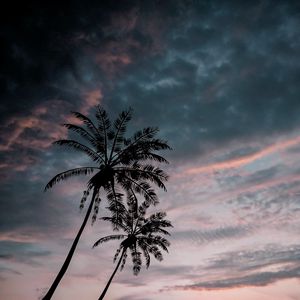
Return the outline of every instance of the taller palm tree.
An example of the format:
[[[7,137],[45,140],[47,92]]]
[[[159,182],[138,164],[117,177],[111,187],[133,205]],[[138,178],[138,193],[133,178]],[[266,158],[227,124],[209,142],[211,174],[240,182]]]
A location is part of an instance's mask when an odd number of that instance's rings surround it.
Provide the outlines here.
[[[84,115],[78,112],[73,113],[83,124],[80,126],[73,124],[63,124],[66,128],[78,134],[84,142],[68,139],[62,139],[53,143],[61,146],[65,146],[82,153],[88,156],[94,162],[94,166],[81,167],[68,170],[60,173],[53,177],[46,186],[45,190],[50,189],[57,183],[78,175],[91,175],[81,200],[80,207],[82,209],[90,194],[90,201],[82,224],[75,238],[67,256],[58,274],[43,300],[51,299],[54,292],[65,273],[69,265],[81,235],[93,209],[92,224],[96,219],[99,207],[101,193],[106,194],[109,204],[109,208],[114,212],[117,219],[122,217],[124,211],[124,207],[122,203],[122,191],[132,190],[142,195],[145,199],[147,205],[158,203],[158,198],[151,184],[154,184],[160,188],[166,190],[164,183],[168,178],[165,172],[152,164],[155,161],[159,163],[168,163],[166,159],[156,153],[156,151],[170,149],[166,141],[159,139],[155,137],[158,132],[158,128],[154,127],[148,127],[138,131],[130,138],[125,137],[127,123],[131,120],[132,114],[132,109],[121,112],[112,125],[105,110],[99,106],[96,107],[96,123]]]

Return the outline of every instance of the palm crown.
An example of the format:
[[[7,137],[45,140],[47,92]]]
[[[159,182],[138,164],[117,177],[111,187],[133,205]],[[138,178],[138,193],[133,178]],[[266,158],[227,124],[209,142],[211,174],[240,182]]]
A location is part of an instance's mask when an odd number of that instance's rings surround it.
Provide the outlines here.
[[[105,110],[98,106],[96,115],[97,123],[95,123],[89,118],[78,112],[74,112],[74,115],[83,122],[84,127],[72,124],[63,124],[66,128],[79,134],[88,145],[82,143],[71,139],[62,139],[53,143],[55,144],[65,146],[84,153],[92,159],[98,166],[81,167],[68,170],[58,174],[52,178],[46,186],[45,190],[50,188],[61,180],[65,180],[73,176],[95,174],[89,180],[81,201],[80,208],[83,208],[85,202],[91,191],[93,192],[94,210],[92,220],[95,221],[98,211],[100,200],[100,188],[106,191],[111,205],[119,207],[121,212],[121,195],[118,191],[118,187],[126,190],[131,189],[143,195],[149,204],[158,204],[157,195],[149,183],[153,183],[162,189],[166,190],[165,186],[163,182],[167,180],[167,176],[163,170],[150,164],[149,161],[155,161],[168,163],[166,159],[156,153],[157,150],[171,149],[165,141],[155,138],[159,128],[152,127],[148,127],[138,131],[130,138],[125,138],[124,135],[126,131],[127,123],[131,120],[132,110],[123,111],[112,125]]]
[[[148,207],[145,200],[138,207],[138,202],[135,193],[129,190],[128,194],[127,209],[124,204],[124,212],[121,218],[116,218],[114,212],[112,212],[112,216],[100,218],[106,221],[109,221],[112,225],[116,226],[122,230],[124,234],[109,235],[101,238],[92,246],[95,247],[102,243],[114,240],[123,240],[120,244],[114,256],[114,262],[119,258],[116,268],[106,286],[99,299],[103,299],[110,284],[116,272],[121,264],[121,271],[126,263],[127,253],[129,249],[132,258],[134,275],[136,275],[140,272],[142,264],[141,256],[144,255],[146,266],[147,269],[150,264],[151,255],[160,262],[163,258],[161,250],[168,252],[169,241],[161,235],[169,235],[169,232],[165,229],[172,226],[170,221],[165,219],[166,213],[162,212],[158,212],[150,215],[149,217],[145,217],[146,211]]]
[[[167,248],[170,244],[168,240],[158,234],[169,235],[169,232],[164,228],[172,227],[171,222],[167,220],[165,220],[166,214],[165,212],[159,212],[152,214],[147,218],[144,215],[146,211],[144,207],[144,202],[139,206],[137,211],[135,211],[136,202],[134,201],[128,203],[129,209],[125,209],[125,213],[123,214],[121,219],[118,220],[114,217],[103,217],[101,219],[117,225],[125,233],[123,234],[109,235],[101,238],[92,246],[95,247],[104,242],[117,239],[123,239],[114,257],[114,263],[122,250],[124,252],[122,265],[121,266],[121,270],[124,267],[127,255],[127,250],[129,249],[131,253],[133,264],[133,272],[135,276],[140,272],[141,266],[141,254],[144,254],[147,269],[150,264],[150,253],[158,260],[160,261],[164,258],[160,249],[169,252]]]

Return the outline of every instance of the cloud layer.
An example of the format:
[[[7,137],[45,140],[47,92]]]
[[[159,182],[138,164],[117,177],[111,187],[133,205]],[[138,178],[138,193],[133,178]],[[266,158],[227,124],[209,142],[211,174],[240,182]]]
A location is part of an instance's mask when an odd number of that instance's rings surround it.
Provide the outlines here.
[[[1,12],[1,29],[0,114],[1,118],[0,139],[0,299],[38,299],[50,284],[82,219],[78,207],[87,178],[58,185],[51,191],[43,193],[44,186],[56,174],[66,169],[92,163],[86,157],[51,146],[52,142],[68,134],[61,124],[78,122],[69,111],[79,111],[93,118],[93,107],[100,103],[113,118],[123,109],[133,106],[134,116],[128,133],[146,126],[159,126],[161,138],[167,139],[174,150],[166,155],[171,164],[165,167],[169,174],[168,193],[160,194],[160,208],[167,211],[174,224],[170,253],[161,264],[155,263],[136,278],[131,275],[131,265],[118,274],[108,295],[109,299],[166,299],[166,295],[175,299],[200,299],[202,294],[207,300],[240,298],[254,300],[250,290],[263,291],[262,300],[294,299],[300,290],[295,284],[299,278],[300,155],[299,53],[299,4],[295,1],[254,1],[250,3],[205,1],[96,1],[87,5],[79,1],[68,3],[47,2],[21,5],[17,8],[24,13],[22,19],[16,12],[16,7],[12,5]],[[86,229],[73,264],[55,299],[96,298],[113,268],[110,246],[96,252],[91,249],[94,240],[109,230],[100,223]]]

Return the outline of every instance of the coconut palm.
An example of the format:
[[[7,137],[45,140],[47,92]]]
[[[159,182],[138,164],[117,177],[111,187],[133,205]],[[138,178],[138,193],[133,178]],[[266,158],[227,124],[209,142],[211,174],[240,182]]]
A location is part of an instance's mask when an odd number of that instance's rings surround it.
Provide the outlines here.
[[[171,222],[165,219],[166,213],[162,212],[158,212],[151,215],[147,218],[145,216],[146,211],[149,206],[147,199],[138,208],[137,199],[133,191],[129,189],[128,202],[128,209],[124,208],[124,212],[121,218],[116,218],[114,211],[112,213],[113,216],[100,218],[111,223],[124,232],[121,234],[109,235],[101,238],[92,246],[95,247],[102,243],[114,240],[123,240],[120,244],[114,256],[114,263],[118,258],[118,262],[111,276],[98,300],[103,299],[119,267],[122,271],[126,262],[127,252],[130,251],[133,264],[133,274],[136,275],[140,272],[142,263],[141,256],[144,256],[146,264],[146,268],[148,268],[150,264],[150,254],[154,256],[159,262],[163,260],[161,249],[168,252],[169,241],[160,235],[169,235],[169,232],[164,228],[172,227]]]
[[[154,166],[152,162],[163,163],[169,163],[156,152],[160,150],[171,149],[168,145],[166,141],[155,138],[159,128],[148,127],[138,131],[129,138],[125,137],[127,127],[127,123],[131,120],[132,114],[132,109],[121,112],[112,125],[105,110],[99,106],[96,107],[95,121],[78,112],[73,113],[75,117],[81,121],[81,126],[74,124],[63,124],[66,128],[78,134],[80,138],[79,141],[71,139],[62,139],[53,143],[57,145],[69,147],[70,149],[78,151],[88,156],[93,162],[93,166],[88,166],[71,169],[60,173],[53,177],[46,186],[45,190],[52,188],[56,183],[66,180],[74,176],[83,175],[91,175],[84,192],[80,205],[81,210],[89,197],[90,201],[83,222],[74,240],[70,250],[58,274],[43,300],[51,299],[54,292],[65,273],[68,267],[84,228],[93,210],[92,223],[96,220],[100,202],[104,192],[108,198],[110,210],[114,212],[116,219],[121,218],[124,212],[122,202],[122,194],[120,191],[129,189],[141,194],[149,205],[158,203],[158,198],[152,186],[152,184],[166,190],[164,183],[167,179],[166,173],[158,167]]]

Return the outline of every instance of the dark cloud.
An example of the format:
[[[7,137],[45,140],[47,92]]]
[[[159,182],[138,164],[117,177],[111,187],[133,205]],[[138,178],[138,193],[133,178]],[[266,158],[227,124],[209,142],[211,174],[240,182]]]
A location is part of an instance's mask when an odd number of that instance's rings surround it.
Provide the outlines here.
[[[59,231],[62,235],[71,228],[77,205],[66,191],[42,193],[44,186],[52,176],[70,167],[79,166],[86,162],[80,155],[51,147],[51,141],[67,135],[58,124],[73,121],[69,113],[70,109],[90,115],[95,104],[100,103],[113,115],[130,105],[135,109],[130,131],[145,126],[160,126],[160,136],[167,139],[175,150],[167,156],[176,168],[183,161],[192,163],[202,155],[217,149],[221,152],[234,142],[243,145],[237,150],[224,152],[214,161],[224,161],[254,154],[268,144],[271,138],[300,129],[299,74],[299,17],[300,9],[298,1],[253,1],[245,3],[240,1],[221,2],[209,1],[119,1],[74,1],[66,3],[38,1],[18,5],[14,2],[1,10],[0,91],[0,117],[3,125],[0,130],[0,176],[1,180],[0,234],[15,241],[1,241],[4,250],[0,253],[2,260],[34,264],[37,257],[45,257],[50,253],[37,250],[27,241],[54,237]],[[257,224],[262,221],[290,220],[299,210],[298,198],[296,182],[279,182],[274,186],[243,192],[229,201],[232,209],[240,219]],[[279,279],[297,277],[300,271],[293,258],[296,252],[286,251],[292,265],[280,268],[277,272],[264,271],[228,278],[224,282],[214,281],[199,283],[198,288],[224,287],[248,285],[264,285]],[[238,187],[247,187],[269,182],[290,171],[284,163],[256,171],[247,176],[226,173],[218,175],[219,188],[231,190]],[[220,240],[240,239],[255,230],[252,226],[227,226],[198,231],[179,231],[172,234],[175,241],[190,239],[201,245]],[[181,192],[185,199],[174,199],[183,204],[189,196],[183,185]],[[280,260],[284,251],[274,249],[269,252]],[[82,185],[74,183],[74,193],[86,184],[86,178],[82,178]],[[166,275],[177,272],[185,270],[166,269]],[[215,268],[225,262],[216,261],[209,268]],[[253,252],[259,263],[263,260],[259,253]],[[247,148],[249,140],[257,142]],[[263,265],[274,264],[269,260]]]
[[[45,249],[38,249],[37,245],[33,243],[20,242],[8,241],[0,241],[0,259],[6,261],[19,262],[31,265],[32,266],[36,266],[41,264],[37,261],[44,258],[42,257],[48,256],[52,253]]]
[[[295,218],[299,211],[299,192],[298,188],[299,184],[299,180],[288,182],[284,180],[279,180],[278,182],[270,186],[262,184],[262,186],[252,191],[243,192],[234,198],[229,200],[229,202],[234,212],[243,220],[251,223],[255,222],[257,224],[266,224],[271,222],[276,224],[283,224],[290,221]]]
[[[295,245],[283,246],[273,244],[265,245],[262,249],[252,250],[248,250],[236,251],[225,253],[220,257],[222,258],[217,258],[211,261],[207,269],[212,269],[231,268],[233,272],[238,271],[246,271],[257,270],[266,267],[274,265],[287,264],[297,263],[299,259],[300,251],[300,246],[296,244]]]
[[[113,92],[122,99],[129,99],[140,113],[148,105],[145,118],[161,124],[170,140],[177,146],[177,153],[191,151],[197,152],[202,148],[215,144],[220,144],[234,139],[267,134],[298,127],[298,114],[299,108],[296,93],[298,72],[297,61],[293,66],[289,62],[293,56],[287,56],[284,50],[275,53],[274,45],[281,44],[296,50],[299,46],[293,24],[298,22],[295,14],[291,14],[293,4],[280,5],[271,8],[270,2],[263,5],[257,2],[249,10],[227,4],[208,7],[209,13],[203,20],[199,11],[187,11],[189,22],[182,21],[181,26],[175,26],[168,32],[166,53],[152,59],[151,64],[146,60],[141,64],[133,67],[129,76],[119,82]],[[188,143],[194,145],[187,150],[183,145]],[[173,42],[178,40],[179,48],[173,47]],[[283,34],[286,30],[291,34]]]
[[[40,181],[36,183],[33,181],[25,181],[20,175],[12,184],[11,182],[4,185],[1,188],[2,199],[0,203],[1,213],[0,233],[13,239],[20,240],[44,240],[51,237],[57,236],[57,232],[65,232],[69,230],[71,225],[70,221],[73,213],[79,213],[79,208],[76,212],[76,207],[79,207],[79,198],[77,202],[71,201],[69,197],[65,195],[57,197],[56,192],[50,192],[44,193],[43,190],[45,183]],[[74,202],[72,205],[74,212],[70,211],[70,203]]]
[[[227,226],[215,228],[208,230],[204,230],[182,231],[173,232],[171,240],[174,240],[174,244],[180,244],[184,245],[187,240],[191,243],[197,245],[201,245],[220,240],[233,239],[238,239],[243,238],[247,236],[254,230],[254,226],[243,226],[240,225],[236,226]]]
[[[277,165],[272,167],[256,171],[252,173],[242,176],[236,172],[216,172],[215,177],[220,186],[224,189],[234,189],[238,187],[242,188],[243,187],[247,187],[255,185],[267,183],[271,180],[279,176],[276,175],[281,175],[282,170],[286,170],[286,166],[282,165]],[[237,160],[239,157],[237,155]]]
[[[180,287],[183,289],[204,290],[213,290],[231,288],[250,286],[265,286],[269,284],[273,283],[279,280],[294,278],[299,278],[300,271],[300,267],[295,268],[288,268],[275,272],[264,272],[256,274],[244,276],[244,277],[231,278],[219,280],[208,282],[199,283],[188,286]]]
[[[134,107],[138,115],[143,115],[143,123],[159,125],[163,133],[177,149],[176,156],[188,151],[194,154],[213,144],[218,144],[249,135],[263,135],[281,130],[289,130],[298,126],[299,107],[297,97],[298,60],[299,46],[297,34],[299,6],[292,1],[275,4],[258,1],[247,4],[248,10],[234,2],[217,5],[215,3],[182,1],[154,1],[150,3],[123,1],[117,5],[114,1],[93,2],[88,7],[75,0],[72,5],[64,4],[57,8],[55,3],[24,7],[24,19],[14,16],[5,22],[2,34],[4,40],[3,55],[4,101],[11,104],[2,106],[2,116],[6,118],[13,113],[21,114],[42,101],[56,97],[68,103],[80,102],[79,90],[97,86],[104,90],[104,104],[113,112],[129,104]],[[183,147],[187,142],[194,146],[187,148]]]
[[[2,11],[1,24],[1,36],[3,43],[1,49],[1,91],[4,101],[0,111],[3,117],[9,113],[18,113],[22,110],[40,102],[46,98],[56,95],[63,96],[65,101],[69,101],[70,94],[65,94],[66,83],[74,83],[71,89],[76,90],[75,83],[79,84],[83,82],[88,84],[89,80],[86,76],[86,72],[81,72],[86,68],[80,64],[84,61],[90,68],[91,73],[95,72],[98,74],[89,74],[94,78],[101,78],[102,68],[110,67],[114,68],[121,64],[127,64],[123,58],[144,55],[151,47],[155,47],[155,36],[147,24],[152,18],[148,11],[159,18],[160,10],[171,13],[169,3],[145,3],[133,1],[91,1],[88,6],[79,1],[72,1],[72,3],[58,3],[54,1],[47,1],[42,4],[37,1],[28,3],[18,5],[18,11],[22,11],[22,17],[18,14],[14,5],[9,5]],[[136,17],[145,21],[136,26],[135,21]],[[19,99],[8,106],[4,105],[13,99]],[[94,68],[90,65],[99,63],[98,67]]]
[[[298,245],[283,246],[271,245],[267,245],[264,249],[251,251],[252,250],[225,253],[222,257],[211,261],[205,269],[210,270],[219,271],[230,270],[229,274],[225,274],[221,275],[222,279],[207,281],[208,280],[198,281],[197,283],[176,288],[200,290],[207,289],[207,290],[249,286],[265,286],[282,279],[295,278],[299,278],[300,276],[299,258],[300,254],[300,246]],[[268,271],[264,270],[264,268],[271,268],[276,266],[276,270]]]
[[[137,296],[133,294],[134,295],[125,296],[121,296],[123,297],[116,299],[119,300],[150,300],[153,298],[146,298],[143,296],[144,297]]]
[[[261,183],[265,181],[269,180],[275,177],[279,172],[279,170],[283,167],[281,166],[275,166],[267,169],[261,170],[258,171],[252,174],[245,180],[245,184],[256,184]]]
[[[8,267],[2,266],[0,264],[0,280],[4,280],[8,279],[5,277],[9,274],[16,275],[21,275],[23,274],[11,268],[6,268]],[[5,274],[5,276],[1,275],[1,273]],[[1,256],[0,259],[1,261]]]

